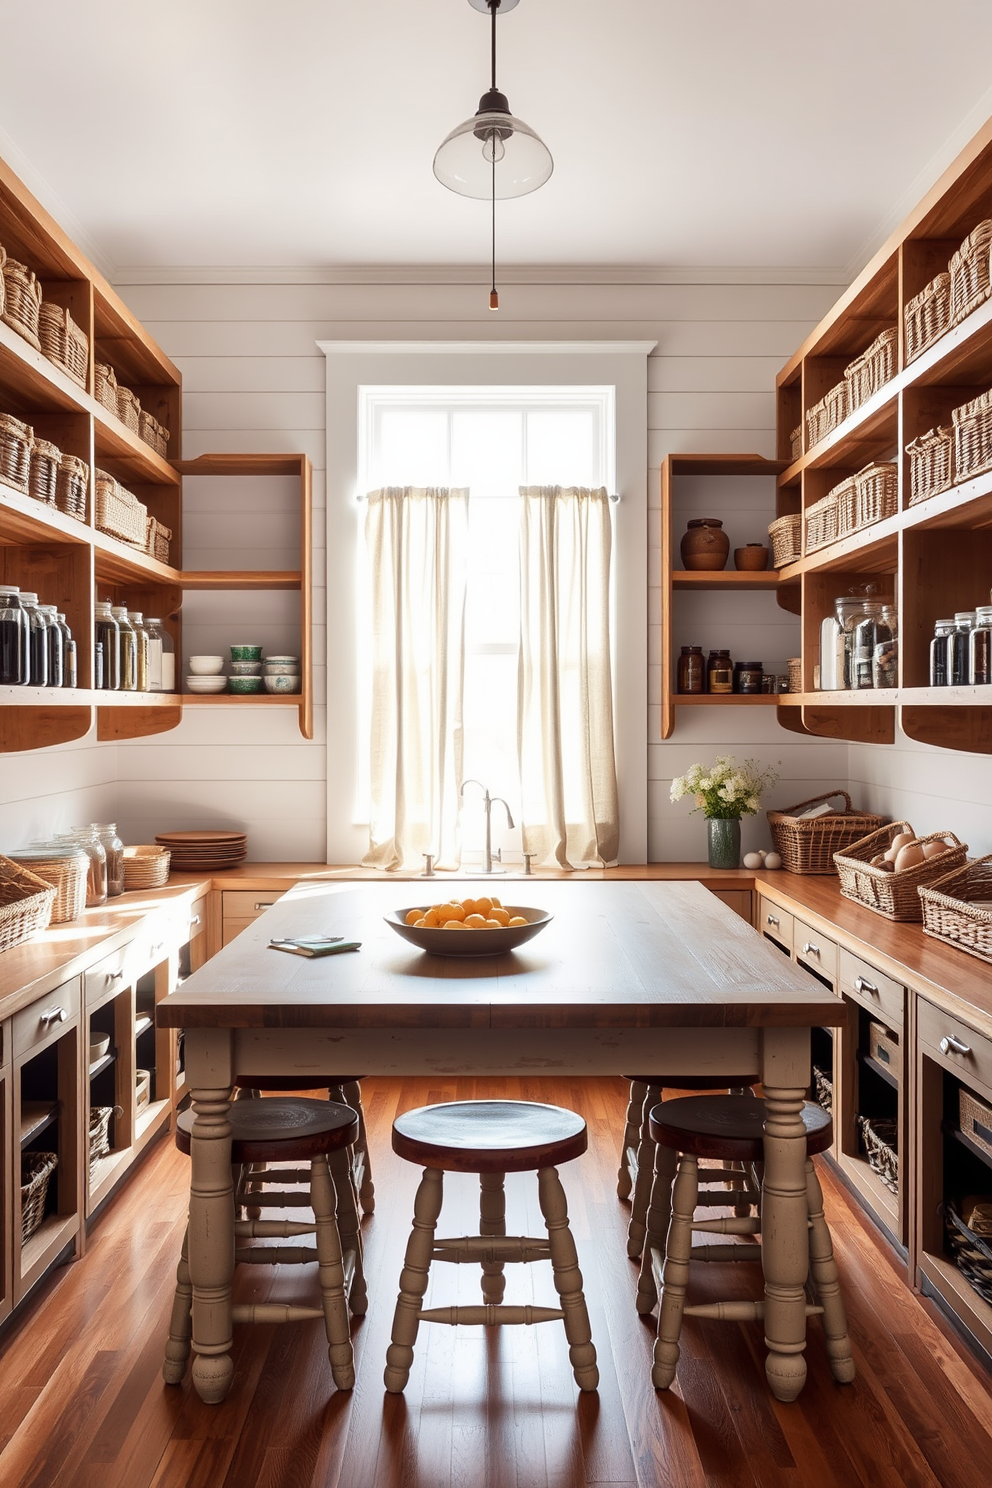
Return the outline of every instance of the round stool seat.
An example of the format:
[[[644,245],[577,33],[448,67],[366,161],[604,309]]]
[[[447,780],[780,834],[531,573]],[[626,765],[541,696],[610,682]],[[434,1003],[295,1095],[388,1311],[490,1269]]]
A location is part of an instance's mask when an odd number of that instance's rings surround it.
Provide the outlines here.
[[[301,1160],[344,1148],[354,1143],[358,1133],[358,1116],[352,1108],[323,1101],[299,1098],[244,1100],[231,1104],[227,1118],[232,1130],[232,1163],[237,1164],[284,1160],[289,1157]],[[182,1112],[177,1119],[176,1141],[178,1149],[189,1156],[191,1148],[191,1131],[196,1117],[191,1109]]]
[[[650,1114],[649,1124],[651,1136],[655,1142],[684,1154],[706,1158],[723,1158],[749,1162],[761,1162],[763,1158],[763,1129],[767,1105],[763,1099],[747,1096],[686,1096],[655,1106]],[[831,1116],[818,1105],[808,1102],[803,1106],[802,1115],[807,1135],[807,1156],[813,1156],[830,1146],[833,1134]]]
[[[393,1125],[392,1144],[395,1153],[424,1167],[480,1174],[531,1171],[570,1161],[587,1151],[587,1131],[584,1119],[572,1111],[550,1105],[516,1101],[482,1100],[440,1104],[411,1110],[398,1117]]]
[[[346,1074],[329,1074],[320,1073],[309,1075],[235,1075],[234,1086],[273,1092],[292,1092],[360,1082],[365,1076]]]
[[[677,1089],[699,1091],[716,1091],[750,1086],[758,1082],[759,1076],[753,1073],[748,1075],[690,1075],[658,1074],[628,1074],[621,1077],[626,1081]]]

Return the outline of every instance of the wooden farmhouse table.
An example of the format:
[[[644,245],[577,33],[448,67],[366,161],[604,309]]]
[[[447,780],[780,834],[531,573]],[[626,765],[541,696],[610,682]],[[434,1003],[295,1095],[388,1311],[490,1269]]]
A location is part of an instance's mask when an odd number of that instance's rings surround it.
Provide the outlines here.
[[[804,1128],[800,1112],[810,1080],[810,1028],[842,1023],[842,1002],[768,945],[745,921],[695,882],[484,880],[505,902],[546,909],[555,917],[533,941],[497,958],[449,958],[424,954],[400,938],[383,920],[389,910],[485,892],[478,881],[300,883],[157,1006],[158,1025],[185,1029],[186,1074],[193,1105],[189,1243],[195,1387],[206,1402],[222,1401],[231,1382],[232,1186],[228,1113],[234,1075],[296,1073],[314,1076],[354,1072],[367,1075],[610,1075],[667,1073],[722,1076],[748,1068],[760,1072],[766,1103],[762,1258],[765,1283],[766,1374],[777,1399],[795,1400],[805,1380],[805,1285],[808,1261]],[[270,938],[324,933],[362,941],[362,950],[313,960],[267,948]]]

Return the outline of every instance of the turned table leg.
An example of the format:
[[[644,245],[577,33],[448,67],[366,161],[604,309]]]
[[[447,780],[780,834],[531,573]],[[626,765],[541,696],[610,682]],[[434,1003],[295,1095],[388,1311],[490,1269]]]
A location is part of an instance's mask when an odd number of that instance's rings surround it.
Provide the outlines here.
[[[219,1403],[225,1399],[233,1377],[231,1291],[234,1270],[234,1196],[231,1163],[231,1129],[227,1119],[231,1098],[232,1073],[229,1040],[223,1035],[223,1046],[200,1049],[193,1030],[187,1031],[187,1058],[195,1120],[191,1135],[191,1177],[189,1223],[189,1271],[192,1290],[192,1345],[194,1356],[192,1375],[197,1394],[207,1403]]]
[[[785,1402],[796,1400],[805,1382],[806,1282],[809,1269],[808,1213],[806,1186],[806,1134],[801,1114],[809,1078],[809,1029],[769,1029],[764,1032],[763,1092],[766,1102],[762,1204],[762,1261],[765,1284],[765,1309],[766,1375],[774,1397]]]

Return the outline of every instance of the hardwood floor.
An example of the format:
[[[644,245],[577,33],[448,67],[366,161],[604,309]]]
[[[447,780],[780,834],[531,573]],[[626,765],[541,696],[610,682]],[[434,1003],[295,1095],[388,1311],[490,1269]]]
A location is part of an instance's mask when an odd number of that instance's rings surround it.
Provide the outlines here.
[[[677,1384],[660,1395],[650,1387],[651,1328],[632,1309],[636,1271],[624,1254],[627,1207],[616,1200],[615,1175],[627,1090],[616,1080],[463,1080],[444,1084],[413,1080],[364,1082],[377,1195],[376,1214],[364,1224],[371,1307],[355,1331],[358,1382],[352,1395],[334,1392],[321,1323],[241,1328],[235,1341],[235,1382],[224,1406],[203,1406],[189,1385],[164,1387],[160,1370],[186,1198],[187,1160],[163,1141],[93,1229],[86,1258],[53,1274],[26,1316],[0,1337],[0,1483],[6,1488],[590,1488],[968,1488],[986,1480],[992,1453],[992,1381],[930,1308],[898,1283],[888,1254],[838,1186],[821,1170],[848,1309],[859,1379],[845,1388],[832,1383],[814,1319],[808,1349],[809,1381],[797,1405],[775,1403],[764,1381],[761,1327],[687,1320]],[[591,1151],[562,1170],[603,1378],[598,1396],[578,1396],[559,1324],[494,1330],[423,1327],[406,1396],[385,1397],[381,1375],[418,1172],[392,1155],[389,1125],[398,1111],[431,1101],[492,1095],[552,1101],[582,1111],[590,1126]],[[286,1300],[300,1289],[299,1268],[238,1270],[238,1300]],[[474,1179],[451,1174],[440,1228],[449,1235],[476,1226]],[[760,1288],[758,1268],[713,1266],[695,1281],[695,1297]],[[541,1232],[533,1175],[508,1179],[510,1229]],[[434,1266],[433,1301],[478,1301],[474,1268]],[[546,1264],[510,1269],[507,1300],[550,1300],[551,1277]]]

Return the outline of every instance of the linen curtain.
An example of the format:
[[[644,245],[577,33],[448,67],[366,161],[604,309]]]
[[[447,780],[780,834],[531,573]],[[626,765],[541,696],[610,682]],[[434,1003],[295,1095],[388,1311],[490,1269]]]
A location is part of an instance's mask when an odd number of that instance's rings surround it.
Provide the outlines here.
[[[372,624],[370,848],[362,863],[383,869],[422,866],[421,854],[434,853],[439,867],[459,867],[457,822],[462,774],[464,646],[468,511],[468,489],[387,487],[368,494],[365,531],[370,577]]]
[[[523,851],[535,853],[541,862],[552,857],[564,868],[583,868],[616,861],[619,842],[619,816],[614,744],[609,605],[612,534],[608,494],[604,488],[521,486],[520,606],[521,634],[518,675],[518,733]]]

